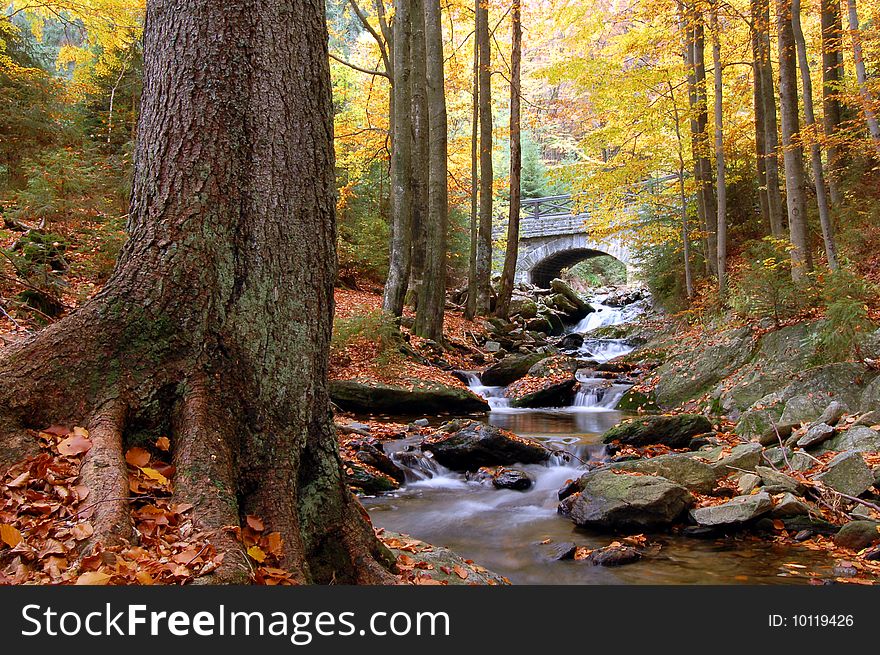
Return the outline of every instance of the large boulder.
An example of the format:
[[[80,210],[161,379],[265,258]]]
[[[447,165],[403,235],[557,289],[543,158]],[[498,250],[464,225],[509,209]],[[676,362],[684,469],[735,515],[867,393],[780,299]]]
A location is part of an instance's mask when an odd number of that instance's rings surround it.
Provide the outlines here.
[[[700,396],[709,390],[720,381],[748,362],[754,351],[757,340],[751,328],[747,327],[727,331],[720,334],[714,340],[711,348],[706,348],[701,343],[692,349],[681,349],[656,370],[658,380],[654,393],[658,404],[662,407],[671,408],[683,402]]]
[[[677,520],[692,502],[693,498],[686,488],[662,477],[616,473],[610,470],[598,470],[585,473],[575,484],[576,491],[562,500],[558,508],[559,513],[569,518],[579,526],[607,530],[632,530],[639,531],[667,526]]]
[[[551,378],[546,379],[529,377],[519,381],[510,386],[506,394],[512,407],[521,408],[566,407],[572,404],[578,384],[574,377],[559,380]],[[536,384],[520,384],[526,382],[533,382]]]
[[[706,416],[691,414],[679,414],[641,417],[620,423],[603,434],[602,440],[605,444],[617,441],[624,445],[641,446],[659,444],[674,448],[686,448],[695,436],[713,431],[713,425]]]
[[[769,494],[762,492],[757,494],[738,496],[723,504],[693,509],[689,512],[691,517],[699,526],[737,526],[759,518],[773,509],[773,501]]]
[[[756,466],[761,463],[763,449],[761,445],[757,443],[748,443],[735,446],[727,456],[723,457],[712,466],[720,477],[739,470],[754,471]]]
[[[448,468],[458,471],[474,471],[484,466],[507,466],[518,463],[523,464],[540,463],[549,460],[551,451],[536,441],[524,438],[496,427],[474,422],[470,422],[452,432],[438,434],[428,438],[421,445],[422,450],[431,452],[438,463]]]
[[[875,481],[873,473],[860,453],[855,451],[847,451],[836,456],[826,465],[827,470],[814,476],[816,480],[820,481],[835,491],[852,496],[859,496],[873,486]]]
[[[567,312],[573,320],[577,320],[581,319],[593,311],[593,308],[586,302],[566,283],[562,280],[557,278],[551,281],[551,288],[557,295],[562,296],[571,307]]]
[[[534,354],[510,354],[486,369],[480,376],[483,384],[487,386],[507,386],[528,374],[529,370],[537,363],[549,355],[535,352]]]
[[[694,491],[706,493],[714,488],[716,480],[716,473],[710,465],[696,459],[688,454],[669,454],[654,457],[613,463],[608,468],[612,469],[660,476]]]
[[[330,395],[333,402],[343,409],[356,412],[370,413],[383,412],[406,414],[427,414],[443,412],[458,412],[465,413],[487,411],[489,407],[487,402],[467,389],[427,380],[407,380],[399,384],[389,384],[367,379],[352,379],[350,380],[332,380],[329,385]]]
[[[850,450],[860,452],[873,452],[880,451],[880,433],[868,427],[860,426],[855,426],[827,440],[822,443],[822,450],[827,452],[832,451],[841,452]]]
[[[880,523],[873,521],[859,520],[846,523],[835,536],[834,541],[836,545],[858,551],[868,547],[880,540]]]

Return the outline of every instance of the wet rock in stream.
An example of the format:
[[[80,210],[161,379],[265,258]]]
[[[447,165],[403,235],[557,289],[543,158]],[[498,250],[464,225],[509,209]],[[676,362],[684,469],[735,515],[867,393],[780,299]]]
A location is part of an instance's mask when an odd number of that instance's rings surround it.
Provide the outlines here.
[[[476,422],[469,422],[452,432],[441,432],[425,440],[422,444],[422,450],[431,452],[439,464],[456,471],[473,471],[485,466],[507,466],[518,463],[522,464],[541,463],[550,459],[551,451],[536,441],[524,438],[502,429]]]

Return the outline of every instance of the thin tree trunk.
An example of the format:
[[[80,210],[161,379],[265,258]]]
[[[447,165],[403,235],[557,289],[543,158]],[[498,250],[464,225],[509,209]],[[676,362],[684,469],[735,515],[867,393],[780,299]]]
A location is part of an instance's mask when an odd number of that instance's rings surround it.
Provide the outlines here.
[[[880,154],[880,124],[874,111],[875,101],[868,85],[867,75],[865,66],[856,0],[847,0],[849,29],[852,41],[856,74],[863,106],[863,110],[868,130],[879,156]]]
[[[812,170],[819,212],[820,223],[828,265],[831,270],[837,270],[837,256],[825,184],[825,178],[823,169],[821,147],[815,130],[816,126],[813,103],[813,91],[805,40],[800,19],[800,0],[791,0],[792,22],[793,32],[801,75],[803,104],[805,117],[805,122],[808,129],[812,129],[810,149]]]
[[[760,89],[761,87],[764,125],[764,142],[766,153],[764,164],[767,183],[767,196],[771,235],[782,239],[785,235],[784,211],[780,183],[778,120],[775,93],[775,87],[770,44],[770,19],[769,0],[754,0],[755,10],[753,17],[760,52],[755,61],[761,76]]]
[[[469,268],[467,301],[465,311],[465,317],[472,320],[476,314],[478,277],[477,269],[478,215],[479,178],[478,165],[479,129],[479,88],[480,52],[477,40],[477,25],[479,21],[479,6],[480,0],[475,0],[475,20],[473,66],[471,138],[471,198],[469,257]]]
[[[679,189],[681,232],[683,245],[683,264],[686,292],[688,299],[693,298],[694,292],[693,278],[691,266],[690,239],[688,221],[688,197],[686,191],[685,180],[686,168],[684,154],[684,143],[682,135],[680,113],[675,98],[675,93],[671,81],[667,80],[670,100],[672,104],[675,131],[678,146],[677,151],[679,163],[678,173]]]
[[[395,0],[395,14],[392,27],[393,33],[393,48],[394,84],[392,88],[394,96],[393,105],[394,112],[391,161],[392,210],[389,271],[384,290],[383,311],[392,316],[398,317],[402,315],[410,274],[412,238],[412,194],[410,174],[412,159],[412,133],[410,63],[411,24],[408,0]]]
[[[716,171],[717,222],[717,266],[719,293],[722,298],[726,295],[727,283],[726,275],[727,249],[727,218],[726,167],[724,151],[723,92],[723,72],[721,60],[719,25],[718,21],[717,0],[712,0],[710,14],[712,37],[714,101],[715,147]]]
[[[242,582],[248,579],[246,555],[226,527],[241,525],[247,515],[257,515],[282,538],[283,563],[301,582],[389,582],[395,579],[378,563],[388,554],[375,539],[368,520],[346,487],[338,452],[326,381],[334,299],[335,257],[335,190],[332,107],[324,10],[321,0],[264,0],[256,12],[251,1],[148,0],[144,33],[144,87],[135,159],[127,241],[111,279],[90,302],[29,341],[6,348],[0,356],[0,467],[37,445],[25,429],[66,423],[88,426],[93,444],[83,463],[81,481],[89,487],[97,541],[110,546],[131,535],[124,451],[135,437],[169,435],[176,472],[173,477],[174,503],[192,503],[193,533],[202,534],[225,558],[213,581]]]
[[[491,56],[488,8],[485,3],[478,0],[476,41],[480,52],[479,81],[480,147],[479,153],[480,175],[479,229],[477,247],[477,283],[476,314],[487,315],[492,311],[492,287],[491,283],[492,263],[492,229],[493,185],[494,180],[492,156],[493,146],[493,131],[491,85]]]
[[[707,257],[710,270],[714,275],[718,273],[717,250],[717,202],[715,197],[711,158],[711,150],[708,126],[708,99],[705,62],[705,38],[703,18],[699,11],[694,11],[694,66],[697,100],[697,117],[699,153],[701,178],[699,182],[698,191],[702,196],[702,202],[705,208]]]
[[[412,190],[412,249],[408,298],[411,304],[417,306],[421,285],[425,277],[427,264],[428,233],[430,228],[427,224],[428,200],[429,138],[426,78],[426,46],[424,0],[410,0],[411,39],[410,48],[412,67],[411,75],[412,139],[411,186]]]
[[[522,42],[521,7],[520,0],[513,0],[511,14],[512,28],[511,76],[510,95],[510,204],[506,251],[496,312],[499,317],[506,318],[509,314],[519,248],[519,226],[521,206],[521,181],[522,163],[520,113],[521,115],[521,64]]]
[[[428,234],[427,262],[424,281],[421,288],[414,330],[417,335],[442,342],[445,309],[448,206],[447,175],[447,115],[444,82],[444,60],[440,0],[425,0],[427,102],[429,113],[429,134],[428,211],[427,218]]]
[[[840,0],[821,0],[822,57],[823,73],[823,120],[826,143],[828,182],[832,207],[839,207],[843,200],[841,188],[841,174],[844,166],[842,147],[837,141],[842,119],[839,95],[842,89],[843,77],[842,36],[843,32],[840,8]]]
[[[759,3],[755,0],[751,0],[750,6],[751,12],[751,34],[753,57],[753,98],[755,122],[756,170],[757,174],[759,203],[762,217],[766,225],[771,226],[769,191],[768,187],[766,166],[767,152],[765,130],[766,132],[764,105],[763,74],[759,63],[762,53],[761,37],[758,27],[760,12]]]
[[[802,143],[800,135],[796,56],[792,19],[792,0],[777,0],[777,25],[780,68],[780,103],[785,170],[786,195],[791,247],[792,274],[795,280],[802,280],[811,267],[810,256],[807,240],[807,231],[805,205],[805,180]]]

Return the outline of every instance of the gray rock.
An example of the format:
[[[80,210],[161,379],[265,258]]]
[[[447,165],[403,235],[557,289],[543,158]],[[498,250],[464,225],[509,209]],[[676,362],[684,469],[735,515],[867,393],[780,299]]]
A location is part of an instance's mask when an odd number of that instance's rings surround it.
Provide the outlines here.
[[[430,421],[426,418],[423,418],[413,421],[413,425],[420,427],[426,427],[430,425]]]
[[[514,354],[508,355],[485,370],[480,376],[483,384],[487,386],[506,386],[525,376],[531,367],[548,355],[537,354]]]
[[[509,388],[507,394],[510,399],[510,406],[518,408],[563,407],[570,406],[574,399],[578,383],[574,377],[558,382],[554,382],[550,378],[537,389],[526,393],[517,393],[515,384]]]
[[[802,450],[796,450],[789,458],[789,463],[792,469],[796,471],[805,471],[816,465],[816,461],[808,454]]]
[[[641,446],[659,444],[668,446],[672,448],[686,448],[693,437],[713,431],[712,423],[704,415],[686,414],[668,416],[647,416],[623,422],[605,432],[602,438],[603,443],[617,441],[625,445]]]
[[[763,451],[763,459],[772,465],[778,467],[783,467],[787,465],[787,462],[790,462],[794,452],[788,447],[774,447],[772,448],[768,448]]]
[[[608,530],[632,530],[639,531],[667,526],[680,517],[694,499],[686,488],[661,477],[653,476],[639,476],[615,473],[609,470],[587,472],[576,483],[578,491],[568,496],[559,504],[558,512],[580,526]]]
[[[716,474],[711,466],[694,458],[688,454],[668,454],[654,457],[611,464],[608,468],[660,476],[694,491],[705,493],[710,491],[714,488],[716,480]]]
[[[826,405],[826,399],[823,397],[818,397],[808,394],[801,394],[790,398],[785,404],[780,420],[780,424],[794,424],[807,422],[815,420],[822,413],[823,409]]]
[[[761,445],[757,443],[748,443],[735,446],[729,455],[721,459],[712,466],[719,475],[726,475],[732,471],[742,469],[752,471],[761,461],[761,456],[763,449]]]
[[[493,476],[492,481],[493,486],[500,489],[506,489],[518,491],[525,491],[532,487],[534,481],[532,477],[524,471],[516,469],[502,469]]]
[[[828,463],[826,472],[815,475],[814,479],[819,480],[832,489],[851,496],[859,496],[874,485],[874,475],[859,452],[853,451],[848,451],[838,455]]]
[[[839,420],[848,410],[847,406],[835,400],[830,403],[816,420],[814,424],[825,424],[832,425],[836,424]]]
[[[556,292],[557,297],[561,296],[572,309],[567,311],[573,319],[580,319],[595,310],[586,302],[566,283],[562,280],[557,278],[551,281],[551,289]]]
[[[803,495],[805,489],[804,485],[784,473],[768,467],[758,466],[755,471],[762,479],[765,488],[768,493],[776,493],[785,492],[797,495]]]
[[[605,566],[619,566],[632,563],[641,559],[641,555],[639,551],[630,546],[608,546],[594,551],[588,556],[587,561],[594,565]]]
[[[773,509],[773,502],[769,494],[762,492],[757,494],[740,496],[736,497],[724,504],[715,506],[694,509],[690,511],[690,516],[700,526],[739,525],[757,519]]]
[[[856,419],[852,425],[852,427],[856,427],[860,426],[869,427],[875,425],[880,424],[880,410],[873,410],[863,414]]]
[[[737,483],[737,487],[742,495],[749,495],[761,482],[760,476],[752,473],[745,473],[739,476]]]
[[[880,522],[859,520],[846,523],[835,536],[834,541],[836,545],[858,551],[868,547],[880,540]]]
[[[483,349],[487,352],[491,353],[495,353],[500,351],[502,347],[500,343],[496,341],[490,341],[485,342]]]
[[[810,427],[804,435],[797,439],[796,445],[802,448],[807,448],[815,446],[831,438],[834,433],[834,428],[823,422],[818,422]]]
[[[425,440],[421,447],[423,451],[431,452],[438,463],[451,469],[459,471],[474,471],[483,466],[506,466],[514,464],[540,463],[548,460],[551,452],[537,441],[520,437],[499,428],[472,421],[454,432],[440,433]]]
[[[570,560],[574,559],[577,547],[576,543],[570,542],[562,542],[560,543],[550,545],[548,549],[548,555],[551,560],[558,561]]]
[[[867,427],[861,426],[855,426],[824,442],[822,448],[824,452],[833,451],[839,452],[852,450],[859,452],[867,452],[880,450],[880,433]]]
[[[386,384],[366,379],[330,380],[329,390],[332,401],[343,409],[358,412],[394,412],[403,414],[412,413],[421,414],[433,412],[459,412],[466,413],[484,411],[489,409],[488,403],[467,389],[427,380],[407,380],[407,384],[395,385]]]
[[[808,505],[800,500],[794,495],[790,493],[785,493],[779,500],[769,515],[773,518],[785,518],[795,516],[800,516],[809,514],[810,509]]]

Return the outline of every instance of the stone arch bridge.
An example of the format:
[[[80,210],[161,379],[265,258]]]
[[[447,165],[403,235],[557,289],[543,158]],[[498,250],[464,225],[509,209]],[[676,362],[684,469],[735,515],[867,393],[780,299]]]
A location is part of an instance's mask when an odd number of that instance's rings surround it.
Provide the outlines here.
[[[587,232],[586,223],[589,218],[588,213],[574,213],[574,204],[571,194],[533,199],[523,199],[520,223],[520,242],[515,281],[532,283],[542,288],[549,288],[550,281],[560,275],[561,271],[589,258],[608,254],[626,265],[628,281],[637,276],[637,265],[624,237],[600,241],[594,240]],[[506,224],[493,230],[493,239],[505,238],[507,228]]]

